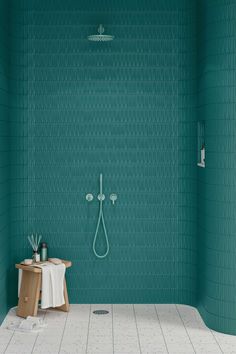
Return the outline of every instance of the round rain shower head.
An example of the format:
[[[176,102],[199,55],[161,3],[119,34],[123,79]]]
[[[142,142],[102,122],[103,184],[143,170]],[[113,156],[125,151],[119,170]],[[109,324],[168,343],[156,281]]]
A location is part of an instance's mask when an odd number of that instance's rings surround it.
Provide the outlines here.
[[[90,35],[88,36],[88,40],[97,42],[104,41],[112,41],[114,38],[115,37],[111,35],[107,35],[103,34],[104,32],[104,28],[102,24],[100,24],[98,28],[98,32],[99,34],[94,35]]]

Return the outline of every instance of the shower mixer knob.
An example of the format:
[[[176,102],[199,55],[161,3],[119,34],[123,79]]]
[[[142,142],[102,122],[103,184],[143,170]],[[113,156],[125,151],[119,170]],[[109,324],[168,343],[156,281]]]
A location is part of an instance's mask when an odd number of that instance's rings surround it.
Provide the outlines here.
[[[90,193],[89,192],[86,196],[86,200],[89,202],[91,202],[93,199],[93,195]]]

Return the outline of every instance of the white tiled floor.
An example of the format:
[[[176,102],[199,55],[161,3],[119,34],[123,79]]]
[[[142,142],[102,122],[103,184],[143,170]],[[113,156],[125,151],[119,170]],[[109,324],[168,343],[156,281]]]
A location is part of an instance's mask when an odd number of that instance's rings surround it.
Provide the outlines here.
[[[43,317],[48,326],[40,334],[28,334],[7,330],[8,323],[19,320],[15,314],[15,310],[10,311],[0,328],[0,353],[13,354],[27,354],[31,353],[54,354],[99,354],[127,354],[131,353],[136,354],[189,354],[193,353],[206,354],[216,354],[220,353],[231,354],[236,354],[236,336],[230,336],[212,331],[206,327],[196,309],[183,305],[148,305],[144,304],[136,305],[71,305],[70,313],[65,313],[51,310],[39,311],[39,315]],[[96,315],[92,313],[96,309],[108,309],[109,315]]]

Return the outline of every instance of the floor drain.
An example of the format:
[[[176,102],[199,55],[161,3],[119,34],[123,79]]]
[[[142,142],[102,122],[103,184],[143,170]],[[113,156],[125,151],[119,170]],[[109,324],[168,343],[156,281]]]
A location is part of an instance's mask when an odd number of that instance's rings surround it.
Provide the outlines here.
[[[94,314],[99,315],[104,315],[109,313],[109,311],[105,310],[97,310],[93,311]]]

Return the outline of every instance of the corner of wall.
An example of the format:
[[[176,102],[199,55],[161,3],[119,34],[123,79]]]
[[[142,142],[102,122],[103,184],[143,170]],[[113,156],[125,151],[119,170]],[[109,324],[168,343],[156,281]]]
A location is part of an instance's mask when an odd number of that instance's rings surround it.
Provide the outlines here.
[[[1,245],[0,250],[0,261],[1,265],[0,270],[0,323],[2,322],[9,308],[9,295],[8,291],[10,262],[10,216],[9,208],[10,210],[9,199],[9,109],[8,111],[9,103],[9,87],[8,83],[9,79],[9,72],[8,29],[8,0],[0,0],[0,21],[1,25],[0,38],[0,241]]]
[[[236,171],[235,145],[236,123],[235,113],[236,109],[235,95],[236,79],[236,63],[235,59],[236,45],[235,39],[236,1],[203,0],[199,2],[198,76],[198,117],[205,121],[206,169],[198,169],[198,293],[198,309],[205,323],[212,329],[230,334],[236,334],[236,283],[235,279],[236,269],[236,259],[235,255],[236,243],[236,226],[235,215],[236,185],[235,181]]]

